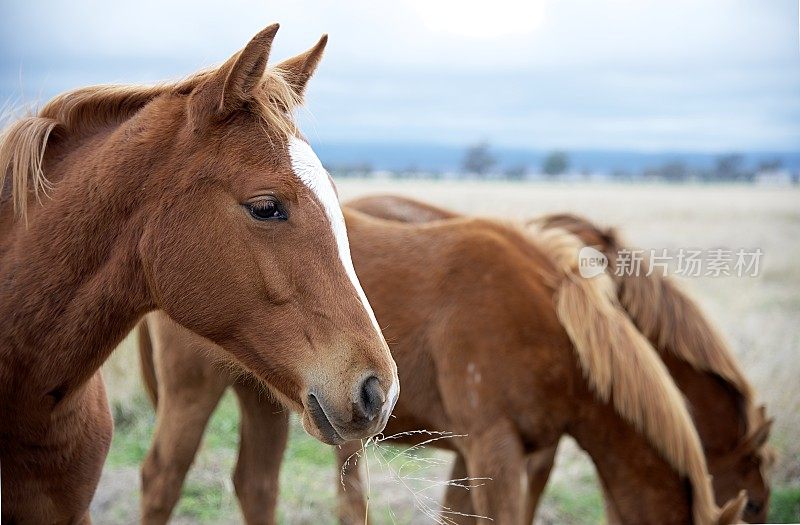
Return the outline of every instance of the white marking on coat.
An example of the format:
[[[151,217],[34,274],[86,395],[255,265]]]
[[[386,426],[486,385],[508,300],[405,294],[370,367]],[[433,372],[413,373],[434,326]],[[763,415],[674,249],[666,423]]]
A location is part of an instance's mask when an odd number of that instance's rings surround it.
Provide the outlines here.
[[[294,136],[289,138],[288,147],[292,168],[297,177],[314,193],[322,205],[330,223],[337,246],[340,260],[378,335],[385,344],[385,339],[369,302],[357,276],[352,261],[344,216],[331,178],[319,159],[309,144],[303,140]],[[386,401],[384,405],[384,414],[387,421],[393,409],[399,396],[399,380],[397,375],[396,366],[393,366],[393,379],[388,391]]]
[[[323,206],[332,228],[333,234],[336,241],[340,260],[378,334],[383,338],[383,336],[372,309],[356,274],[352,261],[343,213],[331,179],[318,157],[308,143],[295,136],[289,138],[288,150],[293,170],[299,179],[312,191]],[[398,395],[390,389],[389,395]]]

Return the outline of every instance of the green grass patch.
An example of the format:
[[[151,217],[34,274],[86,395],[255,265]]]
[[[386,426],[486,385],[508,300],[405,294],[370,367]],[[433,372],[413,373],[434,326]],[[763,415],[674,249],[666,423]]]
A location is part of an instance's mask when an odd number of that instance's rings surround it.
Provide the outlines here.
[[[285,463],[292,465],[303,464],[301,465],[330,468],[332,472],[335,467],[335,460],[333,448],[327,445],[321,443],[306,433],[296,418],[292,418],[292,422],[290,426],[290,433],[288,446],[285,453],[284,459]]]
[[[772,491],[768,516],[769,523],[796,523],[800,522],[800,486],[790,486],[788,487],[775,487]]]
[[[229,389],[223,396],[211,417],[206,429],[204,437],[204,447],[214,450],[221,449],[238,450],[239,442],[239,408],[234,393]]]
[[[224,491],[223,487],[220,483],[204,484],[188,481],[183,488],[180,500],[176,509],[176,515],[193,519],[203,523],[217,523],[230,512],[226,503],[228,498]]]
[[[155,418],[154,410],[149,401],[143,394],[137,394],[134,403],[116,404],[112,407],[115,429],[111,447],[107,460],[110,466],[139,466],[146,455],[152,441]],[[214,450],[223,449],[237,451],[239,442],[239,413],[236,401],[232,391],[224,395],[212,416],[206,429],[203,448]]]
[[[335,512],[336,505],[335,494],[338,478],[333,447],[322,444],[307,434],[296,417],[291,417],[289,440],[281,468],[278,516],[278,523],[317,523],[324,525],[337,523]]]
[[[148,399],[142,394],[137,394],[132,403],[121,404],[115,403],[112,407],[112,411],[115,427],[110,450],[106,462],[111,466],[139,466],[143,460],[150,446],[155,418],[153,409]]]
[[[603,499],[599,490],[594,486],[577,487],[573,486],[568,487],[561,484],[550,483],[545,490],[543,497],[544,501],[549,500],[556,511],[558,522],[579,524],[588,523],[604,523],[605,519]]]

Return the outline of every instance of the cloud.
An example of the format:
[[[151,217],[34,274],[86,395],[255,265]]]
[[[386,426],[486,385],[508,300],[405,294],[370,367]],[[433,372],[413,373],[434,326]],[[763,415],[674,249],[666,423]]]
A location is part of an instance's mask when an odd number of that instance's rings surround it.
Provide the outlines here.
[[[752,2],[724,0],[547,0],[475,2],[444,0],[317,2],[306,0],[270,4],[240,0],[226,2],[186,1],[101,2],[93,0],[55,0],[4,3],[0,10],[0,96],[47,97],[67,88],[98,82],[153,81],[178,77],[225,59],[259,29],[274,19],[282,23],[273,54],[279,59],[309,47],[323,31],[332,35],[326,58],[310,90],[312,136],[322,140],[404,140],[460,143],[485,138],[500,144],[533,147],[618,147],[652,149],[796,149],[800,141],[800,61],[798,57],[797,4],[791,0]]]

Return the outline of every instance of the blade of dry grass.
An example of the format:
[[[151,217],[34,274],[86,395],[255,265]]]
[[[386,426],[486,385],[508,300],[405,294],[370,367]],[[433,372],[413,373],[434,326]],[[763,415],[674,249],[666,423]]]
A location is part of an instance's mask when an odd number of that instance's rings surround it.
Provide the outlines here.
[[[416,430],[385,436],[379,435],[361,442],[362,447],[347,458],[343,464],[340,474],[340,482],[346,491],[344,476],[348,468],[357,467],[359,459],[364,459],[366,474],[365,498],[366,502],[365,523],[369,523],[369,508],[371,497],[370,452],[374,462],[398,485],[411,495],[415,508],[437,525],[455,525],[454,516],[491,520],[484,516],[459,512],[444,506],[435,500],[429,493],[433,489],[450,486],[468,490],[482,485],[492,478],[470,477],[455,479],[434,479],[414,475],[421,470],[433,466],[442,466],[448,461],[442,458],[422,457],[415,453],[425,446],[446,439],[463,438],[467,435],[438,431]],[[430,436],[417,444],[396,451],[385,445],[399,439],[413,436]],[[396,517],[389,507],[390,516],[393,522]]]

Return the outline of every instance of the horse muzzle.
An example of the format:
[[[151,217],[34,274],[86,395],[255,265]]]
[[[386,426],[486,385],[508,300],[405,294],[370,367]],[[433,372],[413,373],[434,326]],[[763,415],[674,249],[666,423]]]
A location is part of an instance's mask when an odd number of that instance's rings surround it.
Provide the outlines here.
[[[376,375],[369,375],[357,383],[350,396],[349,405],[346,410],[338,410],[317,391],[313,390],[308,393],[304,401],[303,426],[308,433],[327,444],[338,445],[352,440],[369,438],[379,433],[384,429],[398,398],[399,390],[397,378],[393,377],[390,387],[385,389]]]

